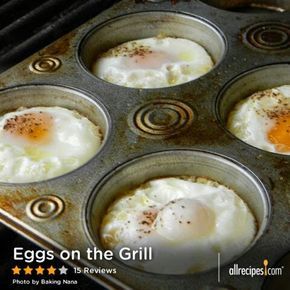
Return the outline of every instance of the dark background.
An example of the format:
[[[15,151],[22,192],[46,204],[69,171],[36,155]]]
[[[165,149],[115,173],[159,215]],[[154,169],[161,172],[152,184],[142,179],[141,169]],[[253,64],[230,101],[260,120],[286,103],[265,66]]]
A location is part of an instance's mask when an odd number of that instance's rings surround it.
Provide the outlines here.
[[[20,261],[13,261],[13,251],[14,247],[22,247],[26,250],[40,250],[40,248],[36,246],[32,243],[12,231],[5,228],[6,229],[1,229],[1,233],[0,237],[1,241],[0,254],[0,290],[16,289],[23,290],[21,289],[33,290],[38,289],[43,290],[52,289],[56,289],[89,290],[87,289],[99,290],[106,289],[101,286],[97,284],[85,276],[81,274],[74,274],[72,268],[68,266],[63,262],[55,258],[54,260],[41,263],[27,263]],[[30,276],[22,274],[13,276],[11,269],[16,265],[21,268],[25,268],[28,264],[32,268],[36,268],[40,264],[44,268],[48,268],[52,265],[56,268],[62,267],[63,265],[68,268],[67,275],[59,275],[58,269],[55,275],[50,276],[46,274],[37,277],[35,273]],[[11,283],[13,278],[26,279],[39,279],[43,278],[48,279],[50,278],[55,279],[60,279],[77,280],[79,284],[75,285],[63,285],[59,286],[55,285],[40,285],[36,286],[22,285],[12,285]]]

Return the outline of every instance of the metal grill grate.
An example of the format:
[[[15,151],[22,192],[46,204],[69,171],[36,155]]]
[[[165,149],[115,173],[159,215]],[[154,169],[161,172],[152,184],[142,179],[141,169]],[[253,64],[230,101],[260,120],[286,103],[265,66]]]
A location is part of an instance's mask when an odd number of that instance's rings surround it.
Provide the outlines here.
[[[100,12],[116,1],[112,0],[22,0],[0,0],[0,73],[38,50],[79,25]]]

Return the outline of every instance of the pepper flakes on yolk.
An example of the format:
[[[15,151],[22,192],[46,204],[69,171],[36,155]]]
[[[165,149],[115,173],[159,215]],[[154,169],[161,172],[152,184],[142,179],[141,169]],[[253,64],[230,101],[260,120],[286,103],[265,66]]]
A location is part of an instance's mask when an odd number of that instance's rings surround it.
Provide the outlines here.
[[[7,133],[13,136],[22,138],[30,143],[39,144],[43,144],[48,143],[51,137],[52,128],[53,124],[53,117],[48,113],[39,111],[41,112],[26,113],[22,115],[18,115],[14,117],[7,120],[3,128]]]
[[[268,133],[268,138],[275,147],[278,152],[289,152],[290,150],[290,112],[285,113],[277,115],[275,119],[275,124],[270,130]]]

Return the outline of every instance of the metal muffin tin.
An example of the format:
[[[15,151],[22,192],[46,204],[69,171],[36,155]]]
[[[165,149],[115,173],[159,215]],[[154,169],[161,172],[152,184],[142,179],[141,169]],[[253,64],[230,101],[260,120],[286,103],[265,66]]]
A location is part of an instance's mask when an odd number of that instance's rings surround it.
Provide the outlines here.
[[[87,261],[84,254],[82,261],[69,261],[71,265],[117,268],[117,274],[112,276],[91,274],[90,277],[108,288],[165,289],[261,289],[264,279],[228,275],[228,269],[236,262],[242,267],[262,267],[264,258],[269,258],[270,267],[289,250],[290,169],[289,156],[269,153],[246,144],[235,137],[225,129],[226,115],[235,102],[258,90],[269,88],[290,82],[290,67],[288,63],[290,54],[289,13],[240,13],[216,8],[200,1],[178,1],[174,6],[170,1],[137,3],[124,0],[9,70],[0,75],[2,112],[22,106],[57,105],[75,109],[101,125],[105,137],[101,150],[86,164],[70,173],[47,181],[24,184],[1,184],[0,207],[0,218],[4,223],[41,246],[59,252],[63,249],[79,249],[85,253],[86,247],[100,246],[97,237],[93,233],[107,204],[114,198],[118,187],[127,188],[143,182],[148,178],[160,176],[193,174],[211,177],[238,190],[255,214],[259,225],[259,231],[256,239],[249,249],[235,260],[221,268],[219,284],[217,278],[217,269],[202,273],[183,275],[160,275],[142,272],[129,267],[118,261]],[[89,70],[93,56],[93,49],[100,51],[125,41],[152,36],[160,33],[199,41],[211,54],[216,63],[215,68],[199,79],[177,86],[159,89],[139,89],[127,88],[108,83],[90,74]],[[287,1],[265,1],[282,4]]]

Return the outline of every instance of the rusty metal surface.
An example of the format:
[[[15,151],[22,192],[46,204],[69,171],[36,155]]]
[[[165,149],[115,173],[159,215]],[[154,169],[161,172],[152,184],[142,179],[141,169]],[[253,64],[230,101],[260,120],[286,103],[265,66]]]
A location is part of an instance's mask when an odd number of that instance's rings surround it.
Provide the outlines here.
[[[232,1],[224,0],[202,0],[203,2],[221,9],[237,11],[242,12],[280,12],[289,11],[290,7],[289,1],[285,0],[230,0]]]
[[[141,155],[165,150],[184,149],[204,150],[227,156],[248,167],[263,183],[268,192],[271,201],[272,213],[268,229],[253,248],[235,262],[241,265],[260,266],[266,256],[269,260],[271,265],[289,250],[290,236],[289,210],[290,206],[290,156],[274,154],[257,149],[244,143],[228,133],[218,115],[218,97],[223,88],[234,78],[247,71],[270,64],[283,63],[288,72],[290,51],[289,46],[277,49],[254,48],[252,43],[243,43],[252,37],[252,27],[267,24],[277,32],[277,24],[288,29],[290,13],[267,13],[263,14],[231,12],[215,8],[199,1],[178,1],[173,5],[169,0],[158,3],[124,0],[104,12],[9,70],[0,75],[0,88],[4,89],[26,85],[55,85],[83,92],[91,100],[100,103],[108,112],[108,130],[109,134],[101,151],[88,163],[69,174],[43,182],[28,184],[0,184],[0,217],[4,223],[45,248],[50,248],[58,252],[62,249],[79,249],[83,251],[91,244],[85,230],[85,213],[88,201],[94,189],[99,183],[113,168]],[[141,11],[162,11],[193,15],[218,28],[225,39],[226,46],[225,53],[217,66],[207,74],[196,80],[178,86],[160,89],[131,89],[110,84],[91,75],[81,66],[79,49],[80,43],[91,29],[114,17]],[[218,284],[216,270],[195,275],[163,276],[133,271],[127,267],[118,263],[102,261],[91,262],[84,259],[79,262],[71,261],[72,264],[111,267],[117,267],[118,271],[114,278],[106,276],[92,276],[91,278],[111,288],[125,288],[124,284],[137,289],[218,289],[223,286],[229,289],[260,289],[264,279],[244,279],[227,276],[229,264],[221,269],[222,284]],[[63,202],[63,209],[42,223],[32,219],[29,206],[43,196],[55,197]],[[262,40],[272,47],[283,40],[286,33],[277,35],[263,35]],[[276,68],[272,75],[270,66],[263,83],[280,84],[281,80]],[[150,137],[146,134],[156,133],[156,128],[166,135],[156,139]],[[178,107],[166,107],[161,115],[155,113],[167,103]],[[170,127],[176,125],[180,126],[179,134],[173,134]],[[143,109],[149,107],[149,114],[142,115]],[[284,77],[289,80],[290,73]],[[48,210],[54,208],[50,203]],[[145,25],[144,30],[151,28]],[[257,82],[254,77],[251,82]],[[1,98],[4,91],[0,91]]]

